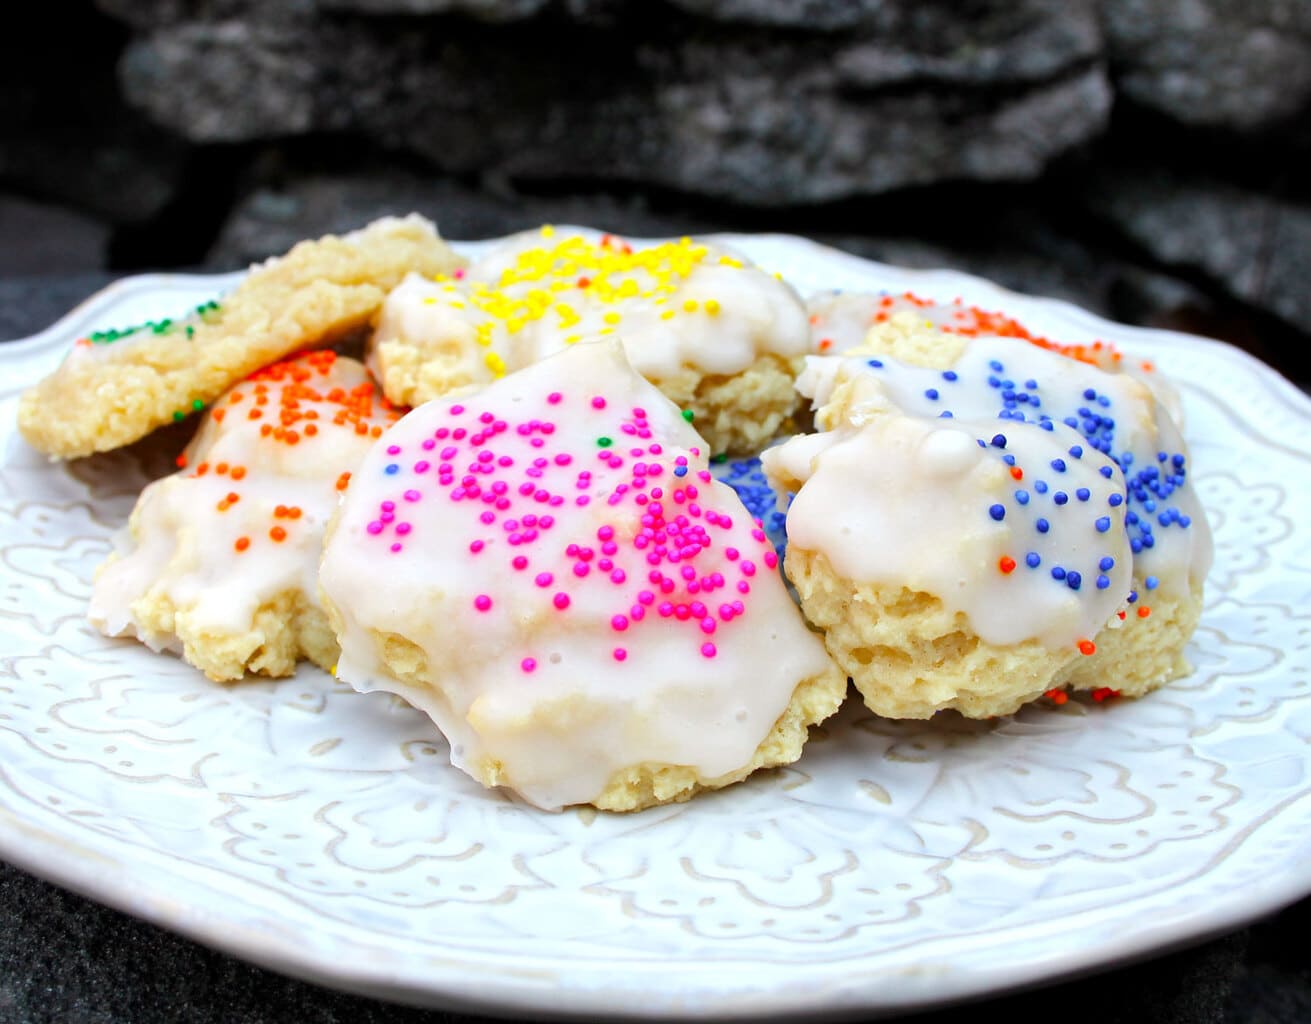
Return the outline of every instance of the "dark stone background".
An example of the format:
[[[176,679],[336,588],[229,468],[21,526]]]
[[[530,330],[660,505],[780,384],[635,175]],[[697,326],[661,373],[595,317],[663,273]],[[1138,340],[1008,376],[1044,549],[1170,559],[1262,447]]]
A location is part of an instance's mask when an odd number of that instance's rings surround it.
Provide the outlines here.
[[[799,232],[895,264],[961,267],[1021,290],[1059,296],[1119,320],[1195,331],[1239,343],[1305,384],[1311,313],[1311,5],[1307,0],[262,0],[52,0],[23,7],[35,30],[0,32],[0,339],[32,333],[118,274],[153,268],[232,269],[322,231],[353,227],[383,212],[424,211],[452,238],[481,238],[552,220],[655,235],[719,229]],[[264,972],[97,906],[0,863],[0,1021],[466,1021],[345,996]],[[1311,1021],[1311,900],[1193,949],[1062,986],[918,1018],[936,1024],[985,1012],[1074,1023]]]
[[[1311,4],[1303,0],[93,0],[27,5],[39,31],[0,35],[0,243],[0,274],[38,287],[44,272],[241,266],[313,233],[353,226],[384,211],[417,209],[436,218],[449,238],[483,237],[553,219],[648,234],[715,229],[795,231],[897,264],[959,266],[1021,290],[1059,296],[1120,320],[1193,330],[1234,341],[1302,380],[1311,317]]]

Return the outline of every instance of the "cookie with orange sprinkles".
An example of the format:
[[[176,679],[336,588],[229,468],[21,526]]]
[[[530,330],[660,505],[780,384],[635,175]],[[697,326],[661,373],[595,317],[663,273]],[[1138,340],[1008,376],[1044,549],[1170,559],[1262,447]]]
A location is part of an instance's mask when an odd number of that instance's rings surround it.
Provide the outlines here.
[[[134,328],[97,332],[79,339],[57,369],[21,397],[18,415],[19,430],[32,446],[56,459],[78,457],[127,445],[159,427],[204,408],[250,373],[302,349],[330,344],[368,325],[389,291],[410,271],[428,276],[455,271],[463,261],[439,238],[434,225],[415,214],[404,218],[383,218],[354,233],[299,243],[285,255],[256,266],[222,301],[207,303],[181,319],[156,321]]]
[[[337,660],[337,645],[318,599],[317,574],[324,529],[359,462],[399,413],[380,396],[360,363],[324,349],[261,369],[219,399],[204,416],[199,432],[179,460],[180,472],[151,484],[140,496],[127,529],[115,539],[115,552],[97,574],[88,617],[98,630],[110,636],[133,636],[155,650],[172,650],[216,681],[239,680],[248,672],[271,676],[288,676],[303,656],[330,670]]]

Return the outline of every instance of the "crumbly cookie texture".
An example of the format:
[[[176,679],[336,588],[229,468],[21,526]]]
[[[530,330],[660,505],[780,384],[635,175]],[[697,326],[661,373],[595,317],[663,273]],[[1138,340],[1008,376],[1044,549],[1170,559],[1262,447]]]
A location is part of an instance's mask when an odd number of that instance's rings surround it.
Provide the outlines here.
[[[324,349],[263,369],[222,397],[206,415],[199,432],[180,459],[182,471],[149,485],[138,500],[126,532],[116,539],[116,551],[96,575],[88,618],[107,636],[132,636],[156,650],[174,650],[216,682],[237,680],[248,674],[289,676],[303,656],[330,670],[337,660],[338,645],[317,597],[317,568],[324,530],[352,473],[374,441],[399,415],[379,396],[361,364]]]
[[[466,395],[507,374],[588,338],[620,337],[633,366],[672,400],[694,413],[696,425],[715,452],[752,453],[778,434],[798,405],[791,384],[810,345],[805,308],[790,286],[729,252],[688,239],[637,249],[609,235],[595,243],[575,234],[565,238],[546,228],[520,235],[459,274],[433,281],[411,276],[387,298],[371,342],[369,362],[391,400],[412,406],[435,397]]]
[[[709,475],[707,445],[673,405],[631,368],[618,341],[579,344],[508,376],[465,400],[438,399],[417,408],[389,431],[360,466],[325,545],[319,584],[342,647],[337,675],[360,689],[396,692],[429,715],[450,741],[452,762],[487,786],[504,786],[544,809],[584,803],[625,811],[675,800],[741,779],[757,768],[790,762],[798,756],[809,727],[836,711],[847,684],[786,592],[772,546],[731,489]]]
[[[429,275],[455,271],[462,263],[423,217],[383,218],[355,233],[299,243],[287,254],[257,266],[221,303],[208,303],[183,320],[157,322],[134,330],[104,332],[79,340],[56,371],[22,396],[18,417],[20,431],[32,446],[56,459],[78,457],[123,446],[210,403],[250,373],[302,349],[327,344],[368,325],[388,293],[409,271]]]
[[[963,339],[897,324],[895,319],[857,357],[812,358],[798,385],[819,406],[816,420],[827,432],[793,439],[762,456],[776,488],[796,494],[788,513],[787,571],[809,620],[825,632],[826,644],[875,712],[892,717],[923,718],[948,707],[974,718],[1005,714],[1049,690],[1069,686],[1139,695],[1182,673],[1182,651],[1200,614],[1202,583],[1211,560],[1210,534],[1190,480],[1187,453],[1173,423],[1144,384],[1008,338]]]

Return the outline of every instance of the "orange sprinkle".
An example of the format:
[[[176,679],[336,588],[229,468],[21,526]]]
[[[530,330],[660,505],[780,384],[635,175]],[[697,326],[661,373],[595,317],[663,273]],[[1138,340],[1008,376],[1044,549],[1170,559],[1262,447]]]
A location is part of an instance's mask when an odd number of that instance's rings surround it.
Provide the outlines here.
[[[1122,610],[1117,613],[1119,619],[1123,622],[1126,618],[1126,612]]]
[[[1069,699],[1068,694],[1062,689],[1054,688],[1048,690],[1044,693],[1044,697],[1048,698],[1056,705],[1064,705]]]
[[[238,391],[233,391],[229,397],[229,401],[231,404],[235,404],[241,401],[244,396],[242,392]]]
[[[1095,702],[1100,703],[1120,696],[1120,691],[1106,687],[1099,687],[1091,691],[1091,696]]]
[[[286,430],[284,438],[285,442],[290,445],[294,445],[298,443],[300,439],[300,436],[298,432],[293,430]]]
[[[343,472],[338,478],[336,484],[336,489],[343,492],[349,485],[351,476],[351,472]]]
[[[201,462],[196,468],[196,476],[203,476],[209,471],[209,464],[206,462]]]
[[[1096,650],[1095,644],[1089,640],[1082,640],[1077,644],[1079,652],[1086,656],[1090,656],[1094,654]]]
[[[1023,470],[1018,466],[1012,466],[1010,469],[1010,473],[1013,478],[1018,481],[1023,479]]]
[[[271,424],[265,423],[260,427],[260,436],[267,437],[271,435],[273,431],[273,428]]]
[[[286,537],[286,531],[280,526],[275,526],[269,531],[269,535],[272,540],[276,542],[282,542]]]
[[[229,475],[232,480],[242,480],[246,474],[246,470],[244,466],[235,466],[231,468]]]
[[[186,468],[188,461],[185,453],[177,456],[174,463],[180,468]]]
[[[833,345],[832,339],[824,338],[818,344],[818,348],[821,352],[829,350]]]
[[[256,408],[249,411],[248,415],[248,419],[252,420],[256,420],[262,417],[262,410]]]
[[[215,421],[221,423],[225,416],[225,409],[219,408],[212,411],[212,416]]]
[[[282,518],[286,516],[288,511],[286,506],[280,504],[275,507],[273,514],[275,518]]]
[[[219,462],[215,467],[215,472],[220,475],[224,475],[228,472],[229,466],[227,462]]]
[[[300,518],[302,514],[302,510],[297,506],[291,506],[286,509],[286,517],[294,520]]]
[[[315,436],[317,433],[317,428],[312,422],[303,429],[306,436]]]
[[[250,547],[250,541],[249,537],[244,536],[237,538],[233,546],[237,552],[244,552]]]
[[[1147,618],[1151,613],[1151,608],[1147,606],[1140,606],[1137,611],[1138,618]]]
[[[999,559],[998,566],[1000,571],[1004,574],[1010,574],[1016,567],[1016,563],[1014,559],[1008,556],[1003,556]]]

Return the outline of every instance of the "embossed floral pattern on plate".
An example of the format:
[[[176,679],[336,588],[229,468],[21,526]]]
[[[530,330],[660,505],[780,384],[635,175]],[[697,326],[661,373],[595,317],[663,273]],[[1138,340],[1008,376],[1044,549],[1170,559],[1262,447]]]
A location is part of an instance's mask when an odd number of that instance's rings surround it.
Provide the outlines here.
[[[1205,616],[1189,651],[1194,673],[1143,701],[1035,707],[996,722],[882,722],[853,703],[815,735],[800,763],[682,805],[626,816],[539,812],[478,786],[448,766],[445,745],[422,716],[383,694],[360,696],[309,666],[289,680],[217,687],[175,659],[97,635],[83,619],[91,577],[145,480],[166,471],[177,437],[69,465],[46,464],[14,433],[15,400],[84,331],[178,312],[230,286],[233,276],[126,278],[39,336],[0,348],[7,374],[0,396],[0,855],[99,899],[265,965],[357,991],[447,1006],[695,1017],[920,1005],[1056,976],[1229,927],[1311,891],[1311,560],[1298,529],[1311,519],[1311,402],[1263,365],[1218,342],[1115,326],[1065,304],[1019,296],[965,275],[887,268],[786,236],[731,237],[728,242],[806,290],[887,288],[1003,309],[1035,330],[1072,343],[1102,339],[1155,361],[1182,391],[1196,476],[1218,539]]]

